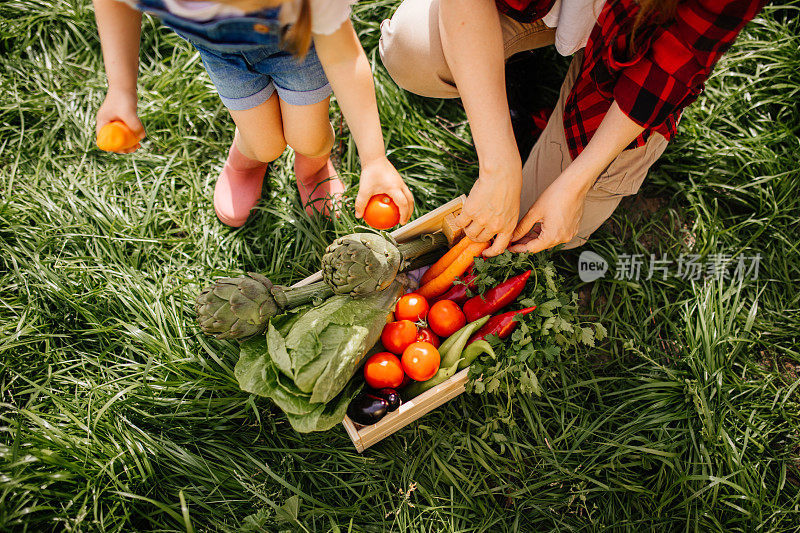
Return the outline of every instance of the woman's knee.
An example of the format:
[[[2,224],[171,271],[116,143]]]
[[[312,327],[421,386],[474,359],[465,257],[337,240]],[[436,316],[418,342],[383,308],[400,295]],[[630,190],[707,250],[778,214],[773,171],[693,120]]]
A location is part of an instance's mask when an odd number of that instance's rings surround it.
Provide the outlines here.
[[[383,63],[388,72],[397,85],[411,92],[424,96],[445,98],[458,96],[456,88],[444,79],[449,77],[449,68],[445,60],[438,28],[438,0],[404,0],[391,19],[384,20],[381,25],[381,35],[379,45],[379,52]]]
[[[388,73],[398,86],[407,90],[413,91],[413,85],[414,79],[411,66],[415,63],[415,50],[407,28],[399,27],[402,23],[388,18],[381,23],[381,36],[379,42],[379,51],[382,62]]]

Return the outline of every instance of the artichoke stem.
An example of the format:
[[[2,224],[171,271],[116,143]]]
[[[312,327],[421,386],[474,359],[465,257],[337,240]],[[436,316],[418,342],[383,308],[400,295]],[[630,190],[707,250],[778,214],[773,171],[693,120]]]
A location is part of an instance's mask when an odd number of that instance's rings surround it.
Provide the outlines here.
[[[285,309],[291,309],[310,302],[316,298],[324,299],[330,297],[335,293],[323,280],[300,287],[289,288],[287,287],[275,287],[273,290],[273,295],[280,306]]]
[[[447,246],[447,238],[442,232],[431,234],[425,234],[413,240],[398,245],[398,249],[403,257],[404,261],[409,261],[425,254]]]

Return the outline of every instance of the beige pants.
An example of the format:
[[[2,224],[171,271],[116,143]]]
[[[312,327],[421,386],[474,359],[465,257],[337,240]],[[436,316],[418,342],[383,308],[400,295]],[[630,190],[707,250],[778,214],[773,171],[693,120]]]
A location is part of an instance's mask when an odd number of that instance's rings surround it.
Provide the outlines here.
[[[389,73],[398,85],[412,92],[423,96],[443,98],[457,98],[459,94],[444,56],[439,30],[439,0],[404,0],[390,20],[384,20],[381,26],[380,53],[383,62]],[[644,147],[623,151],[598,178],[586,197],[583,215],[577,236],[564,248],[580,246],[614,211],[623,197],[637,193],[649,169],[665,150],[667,142],[661,134],[653,133]],[[583,51],[575,54],[561,88],[559,99],[546,127],[531,151],[522,168],[523,182],[520,203],[520,218],[525,214],[541,194],[572,161],[566,142],[562,118],[565,103],[582,64]],[[555,30],[546,26],[540,21],[524,25],[500,13],[506,59],[516,53],[553,44]]]

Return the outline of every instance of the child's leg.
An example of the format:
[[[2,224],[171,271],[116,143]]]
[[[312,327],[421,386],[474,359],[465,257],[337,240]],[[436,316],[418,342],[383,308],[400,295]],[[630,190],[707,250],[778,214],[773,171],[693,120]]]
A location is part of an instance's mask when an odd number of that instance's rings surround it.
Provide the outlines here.
[[[285,141],[295,152],[295,172],[301,199],[306,208],[307,213],[312,214],[315,210],[321,212],[330,211],[344,191],[344,187],[330,161],[330,153],[335,139],[329,119],[329,97],[321,102],[303,106],[291,105],[280,99],[281,114],[283,119],[283,128]]]
[[[264,163],[269,163],[280,157],[286,146],[286,142],[283,132],[283,120],[281,114],[281,106],[277,93],[273,93],[263,104],[247,110],[233,110],[229,111],[237,127],[238,133],[235,143],[238,149],[249,158]]]
[[[256,107],[246,110],[230,110],[230,114],[238,127],[224,167],[215,187],[214,203],[216,213],[222,222],[233,227],[238,227],[244,224],[249,215],[250,210],[256,205],[261,195],[264,177],[268,163],[278,158],[282,153],[286,145],[283,135],[281,114],[277,94],[273,94],[268,100]]]

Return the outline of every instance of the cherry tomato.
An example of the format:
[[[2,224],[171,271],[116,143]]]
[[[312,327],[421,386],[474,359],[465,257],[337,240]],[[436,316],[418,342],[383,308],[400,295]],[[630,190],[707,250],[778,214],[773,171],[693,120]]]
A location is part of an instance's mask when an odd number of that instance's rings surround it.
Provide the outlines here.
[[[412,379],[418,381],[425,381],[433,377],[439,369],[440,363],[440,355],[438,351],[432,344],[425,342],[415,342],[406,348],[401,358],[401,363],[404,371]]]
[[[440,345],[440,339],[429,327],[425,327],[418,330],[417,339],[418,342],[427,342],[431,344],[438,349]]]
[[[364,376],[367,384],[374,389],[399,387],[403,382],[405,377],[400,360],[397,356],[388,352],[380,352],[370,357],[364,365]]]
[[[426,299],[418,294],[414,293],[410,293],[401,297],[397,303],[395,309],[395,316],[397,320],[409,320],[413,322],[417,322],[426,318],[429,310],[429,305]]]
[[[379,194],[371,197],[363,213],[363,218],[365,222],[374,228],[383,230],[396,226],[400,220],[399,208],[389,196],[385,194]]]
[[[398,355],[402,354],[406,347],[416,341],[417,333],[417,326],[412,322],[408,320],[400,320],[385,325],[381,334],[381,341],[384,347],[389,351]]]
[[[428,320],[428,324],[433,331],[442,338],[450,336],[461,328],[466,324],[466,317],[458,305],[454,302],[450,300],[441,300],[433,305],[429,311]]]

